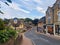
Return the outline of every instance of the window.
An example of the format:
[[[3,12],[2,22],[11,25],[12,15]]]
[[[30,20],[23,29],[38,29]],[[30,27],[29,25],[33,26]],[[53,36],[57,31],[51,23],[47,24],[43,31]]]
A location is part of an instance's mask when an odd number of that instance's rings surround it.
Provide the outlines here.
[[[60,1],[58,1],[57,3],[58,5],[59,10],[60,8]]]
[[[58,21],[60,21],[60,12],[58,12]]]
[[[48,11],[50,15],[50,10],[48,10]]]
[[[47,12],[48,16],[50,16],[51,11],[50,8]]]
[[[50,14],[50,10],[48,10],[49,16]]]
[[[48,17],[48,23],[50,24],[51,17]]]

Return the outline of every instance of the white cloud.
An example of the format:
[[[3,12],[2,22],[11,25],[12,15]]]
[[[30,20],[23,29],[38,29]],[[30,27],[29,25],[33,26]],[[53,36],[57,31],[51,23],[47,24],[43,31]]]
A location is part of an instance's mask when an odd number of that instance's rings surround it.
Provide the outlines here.
[[[40,3],[41,0],[34,0],[35,2]]]
[[[16,11],[19,9],[13,9],[15,8],[10,7],[4,3],[0,1],[1,6],[0,4],[1,8],[0,9],[1,10],[5,13],[4,14],[0,14],[0,18],[6,18],[10,19],[8,18],[20,17],[24,17],[25,16],[26,18],[25,14],[26,16],[28,12],[29,14],[29,12],[19,8],[21,10],[23,11]],[[15,7],[17,8],[16,5]]]
[[[13,3],[9,3],[10,7],[16,10],[21,11],[25,13],[30,13],[30,11],[25,10],[19,7],[20,5],[16,3],[12,2]]]
[[[36,8],[37,12],[38,11],[45,14],[45,10],[42,8],[38,6]]]
[[[4,14],[0,14],[0,18],[11,18],[11,15],[9,6],[8,6],[4,3],[0,1],[1,6],[0,4],[1,7],[0,10],[2,10]]]
[[[0,0],[0,1],[5,2],[7,1],[5,0]]]
[[[45,12],[48,6],[49,6],[51,5],[54,4],[55,0],[19,0],[17,1],[17,0],[12,0],[12,3],[7,2],[10,5],[10,7],[6,5],[5,3],[2,3],[0,2],[0,4],[2,4],[2,8],[1,8],[2,12],[6,13],[4,14],[5,16],[0,16],[0,17],[7,17],[7,18],[10,18],[10,17],[22,17],[25,18],[25,17],[31,17],[31,18],[34,18],[34,16],[38,18],[42,17],[42,16],[40,16],[41,14],[40,13],[42,13],[44,16]],[[33,11],[36,11],[36,10],[38,11],[38,14],[35,16],[35,13],[33,13]],[[30,10],[32,12],[32,15],[30,15]],[[3,2],[6,2],[6,0],[3,0]],[[1,0],[2,1],[2,0]],[[53,2],[53,3],[52,2]],[[26,15],[26,16],[25,15]],[[38,16],[37,16],[38,15]]]
[[[27,2],[31,0],[22,0]]]
[[[4,15],[0,14],[0,18],[4,18],[2,19],[7,18],[9,18],[7,19],[12,18],[11,15],[5,13]]]
[[[42,5],[43,3],[43,1],[41,0],[32,0],[35,2],[39,5]]]
[[[19,4],[21,5],[22,2],[22,7],[25,7],[27,10],[32,11],[34,8],[35,10],[36,5],[34,4],[33,0],[20,0],[21,3]]]

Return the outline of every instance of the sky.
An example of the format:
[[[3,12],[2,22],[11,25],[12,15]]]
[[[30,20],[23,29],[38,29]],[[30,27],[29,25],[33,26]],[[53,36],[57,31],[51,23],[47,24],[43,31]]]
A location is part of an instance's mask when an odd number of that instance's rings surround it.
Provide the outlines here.
[[[11,3],[10,3],[5,0],[0,0],[0,8],[1,6],[0,10],[5,13],[3,14],[0,13],[0,18],[4,18],[2,19],[7,18],[9,18],[7,19],[16,17],[19,18],[29,18],[33,19],[38,18],[39,19],[47,14],[45,14],[45,13],[49,5],[50,6],[52,7],[53,5],[56,1],[57,0],[10,0],[13,2]],[[4,3],[5,2],[6,2],[10,5],[9,6]]]

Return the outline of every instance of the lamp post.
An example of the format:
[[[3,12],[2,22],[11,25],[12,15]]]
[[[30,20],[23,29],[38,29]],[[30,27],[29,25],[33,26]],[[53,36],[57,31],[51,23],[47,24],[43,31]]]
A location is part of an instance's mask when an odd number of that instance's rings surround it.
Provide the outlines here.
[[[14,18],[15,29],[16,31],[16,25],[18,21],[17,18]]]

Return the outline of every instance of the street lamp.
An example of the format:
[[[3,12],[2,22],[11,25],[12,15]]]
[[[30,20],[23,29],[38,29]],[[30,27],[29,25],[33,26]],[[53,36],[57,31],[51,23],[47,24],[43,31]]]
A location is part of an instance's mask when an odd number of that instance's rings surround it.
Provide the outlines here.
[[[14,21],[15,29],[16,31],[16,25],[18,21],[17,18],[14,18]]]

